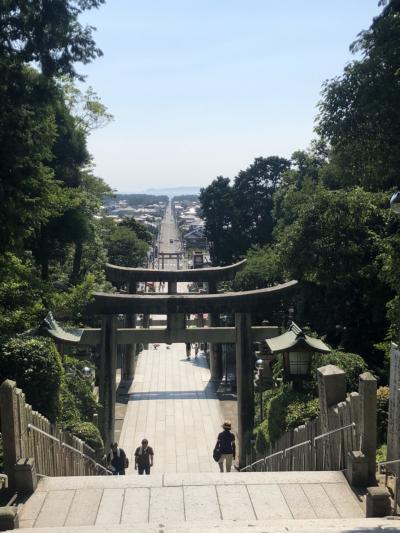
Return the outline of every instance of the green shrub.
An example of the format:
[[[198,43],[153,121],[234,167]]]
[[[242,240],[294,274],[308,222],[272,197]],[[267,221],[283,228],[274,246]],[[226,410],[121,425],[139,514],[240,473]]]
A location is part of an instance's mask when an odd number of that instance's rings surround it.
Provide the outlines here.
[[[74,357],[64,357],[65,380],[65,385],[69,392],[74,398],[76,408],[80,414],[80,419],[84,421],[92,421],[94,413],[99,411],[99,405],[93,393],[93,389],[92,382],[83,377],[83,368],[91,365],[86,361],[82,361]],[[68,416],[68,413],[63,413],[64,418]]]
[[[287,431],[317,417],[319,413],[319,405],[318,400],[312,392],[307,390],[303,391],[294,391],[289,385],[286,385],[269,392],[265,404],[266,414],[266,418],[258,427],[256,431],[256,443],[257,451],[263,453],[269,444],[277,440]]]
[[[368,370],[368,368],[364,360],[361,356],[356,354],[343,352],[338,350],[333,350],[329,353],[316,356],[313,363],[313,377],[316,382],[316,370],[320,367],[331,364],[341,368],[346,374],[346,384],[348,392],[358,391],[359,375]]]
[[[386,444],[382,444],[378,449],[377,447],[376,458],[376,462],[383,462],[387,460],[387,446]]]
[[[77,406],[76,398],[75,397],[68,387],[64,379],[62,384],[60,388],[60,402],[59,415],[56,421],[63,427],[67,427],[82,421],[80,412]]]
[[[54,422],[59,412],[59,396],[63,373],[63,369],[60,356],[52,340],[44,338],[28,338],[16,337],[7,341],[0,349],[0,380],[11,379],[16,381],[17,385],[25,393],[27,402],[36,410]]]
[[[389,400],[390,394],[390,390],[388,386],[384,386],[377,389],[377,434],[378,443],[386,442],[388,422]]]
[[[101,457],[104,453],[104,444],[99,430],[93,423],[89,422],[77,422],[70,425],[67,429],[95,450],[97,457]]]

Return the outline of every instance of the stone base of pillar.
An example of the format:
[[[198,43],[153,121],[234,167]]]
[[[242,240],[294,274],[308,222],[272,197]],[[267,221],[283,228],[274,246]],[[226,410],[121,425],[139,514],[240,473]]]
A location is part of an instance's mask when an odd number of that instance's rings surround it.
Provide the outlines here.
[[[385,487],[367,487],[366,508],[366,518],[381,517],[391,516],[391,508],[390,495],[389,490]]]
[[[348,460],[347,464],[346,477],[350,485],[356,487],[366,487],[368,483],[368,460],[362,452],[358,451],[351,451],[348,455]]]
[[[32,494],[36,490],[37,484],[37,477],[36,472],[35,463],[33,458],[26,458],[24,459],[19,459],[15,466],[15,483],[17,492],[23,494]]]
[[[19,519],[17,513],[17,506],[5,506],[0,508],[0,531],[5,531],[17,529],[19,528]]]

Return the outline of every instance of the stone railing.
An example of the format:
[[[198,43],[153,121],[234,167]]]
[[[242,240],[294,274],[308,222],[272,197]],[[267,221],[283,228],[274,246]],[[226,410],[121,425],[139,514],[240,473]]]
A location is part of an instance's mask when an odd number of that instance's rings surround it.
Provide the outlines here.
[[[270,445],[261,458],[254,459],[241,471],[299,471],[322,470],[349,470],[357,476],[361,471],[366,479],[373,477],[375,473],[376,435],[376,379],[369,373],[361,374],[359,382],[359,391],[346,395],[346,381],[344,372],[331,364],[318,370],[318,378],[320,414],[317,418],[286,433],[279,439]]]
[[[78,476],[107,475],[111,472],[95,461],[95,451],[83,441],[67,431],[62,430],[39,413],[33,410],[31,406],[25,402],[25,394],[16,387],[16,383],[10,380],[5,380],[0,387],[0,412],[4,459],[4,470],[8,478],[9,486],[18,489],[19,481],[23,479],[22,485],[36,484],[36,476]],[[30,492],[34,487],[23,488],[21,492]],[[27,484],[26,479],[31,479]]]

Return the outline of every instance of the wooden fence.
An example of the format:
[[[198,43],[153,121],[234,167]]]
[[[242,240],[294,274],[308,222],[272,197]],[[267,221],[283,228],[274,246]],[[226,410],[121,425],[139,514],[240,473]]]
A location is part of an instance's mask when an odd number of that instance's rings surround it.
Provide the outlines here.
[[[256,456],[248,463],[253,466],[246,471],[299,471],[322,470],[341,470],[345,468],[348,452],[360,449],[360,429],[361,401],[359,393],[355,392],[348,395],[347,399],[328,410],[329,431],[324,435],[321,426],[321,416],[287,432],[276,441],[269,445],[262,458]]]
[[[42,476],[78,476],[107,475],[111,472],[95,461],[95,451],[83,441],[67,431],[60,429],[26,403],[24,393],[16,387],[16,383],[10,380],[5,380],[0,387],[0,410],[4,457],[4,470],[11,480],[14,475],[14,468],[18,460],[28,458],[34,458],[36,473]]]
[[[349,452],[360,451],[367,457],[369,471],[372,475],[375,471],[376,437],[376,379],[368,372],[360,375],[359,386],[359,392],[346,393],[346,379],[343,371],[332,365],[328,365],[318,369],[318,379],[320,414],[317,418],[283,434],[281,438],[269,445],[262,457],[254,450],[247,460],[247,466],[240,470],[245,471],[298,471],[321,470],[346,470],[349,457]]]

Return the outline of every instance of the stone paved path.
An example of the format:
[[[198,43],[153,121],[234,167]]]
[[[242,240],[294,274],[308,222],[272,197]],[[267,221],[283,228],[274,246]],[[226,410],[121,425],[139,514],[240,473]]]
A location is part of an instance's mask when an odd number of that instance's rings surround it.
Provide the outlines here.
[[[184,344],[173,344],[169,346],[162,344],[158,349],[151,348],[140,353],[134,381],[129,392],[129,400],[119,440],[120,445],[128,455],[131,466],[127,473],[134,473],[134,452],[145,436],[155,451],[155,463],[152,473],[177,472],[218,472],[219,468],[212,458],[212,453],[217,435],[221,430],[222,416],[214,385],[210,381],[210,374],[205,356],[201,354],[196,360],[193,353],[191,360],[187,362]],[[180,246],[177,229],[169,206],[161,226],[160,250],[167,252],[178,251]],[[165,269],[176,269],[176,262],[165,260]],[[178,292],[187,292],[187,284],[178,282]],[[156,283],[156,291],[161,290]]]
[[[127,452],[132,468],[134,451],[145,436],[155,451],[155,464],[153,472],[218,472],[218,465],[212,460],[212,452],[222,420],[220,408],[213,384],[209,381],[210,375],[205,356],[200,354],[197,360],[193,355],[190,361],[186,361],[185,344],[174,344],[168,349],[165,344],[156,349],[151,346],[140,354],[134,382],[130,391],[130,397],[120,437],[120,446]],[[134,473],[134,469],[130,468],[127,473]]]
[[[52,533],[59,527],[65,527],[65,533],[69,531],[67,527],[96,525],[106,527],[108,532],[119,531],[120,525],[130,525],[124,533],[132,533],[143,530],[143,525],[152,523],[158,526],[157,532],[164,531],[165,525],[169,525],[167,531],[180,531],[179,525],[190,524],[192,532],[198,531],[198,526],[208,526],[210,530],[221,527],[224,523],[231,528],[236,522],[236,528],[241,523],[244,528],[239,531],[253,531],[258,521],[268,521],[268,528],[262,529],[266,533],[274,523],[284,525],[280,531],[288,531],[287,526],[298,520],[310,520],[307,531],[315,531],[317,522],[311,526],[313,520],[324,519],[326,527],[337,520],[362,518],[363,514],[360,504],[350,489],[341,472],[273,472],[269,473],[193,474],[156,474],[148,476],[133,476],[45,478],[40,481],[38,489],[23,508],[20,516],[22,528],[51,528]],[[351,528],[347,527],[339,530],[348,532]]]

